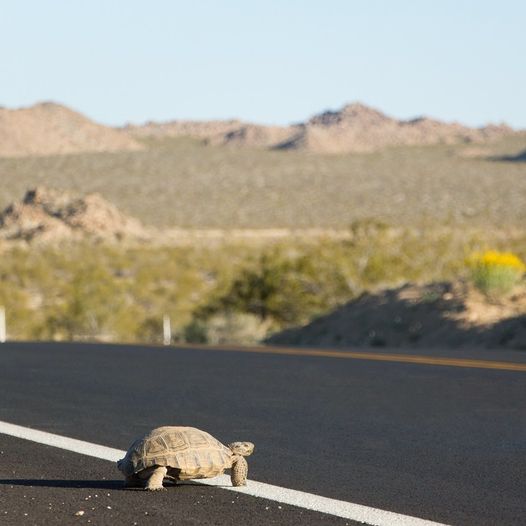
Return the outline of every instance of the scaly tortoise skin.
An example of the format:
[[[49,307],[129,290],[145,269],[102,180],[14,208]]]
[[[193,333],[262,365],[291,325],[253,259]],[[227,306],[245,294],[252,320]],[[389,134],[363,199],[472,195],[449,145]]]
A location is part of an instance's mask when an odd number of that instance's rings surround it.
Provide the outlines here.
[[[118,468],[125,476],[127,486],[144,486],[148,490],[162,490],[164,477],[174,481],[214,477],[223,473],[225,469],[231,469],[231,480],[233,486],[245,485],[248,473],[248,465],[244,457],[252,454],[255,445],[249,442],[234,442],[226,446],[204,431],[191,427],[164,426],[155,429],[134,441],[123,458],[116,463]]]

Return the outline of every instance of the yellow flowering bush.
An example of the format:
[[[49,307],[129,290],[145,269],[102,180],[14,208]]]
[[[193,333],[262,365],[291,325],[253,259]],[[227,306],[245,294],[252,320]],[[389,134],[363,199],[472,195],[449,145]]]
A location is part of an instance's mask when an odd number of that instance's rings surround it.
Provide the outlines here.
[[[497,296],[509,293],[513,288],[521,280],[523,275],[526,270],[526,266],[520,258],[514,254],[509,252],[501,252],[493,250],[489,250],[482,253],[475,253],[467,259],[467,263],[471,273],[471,277],[476,287],[486,294],[492,296]]]

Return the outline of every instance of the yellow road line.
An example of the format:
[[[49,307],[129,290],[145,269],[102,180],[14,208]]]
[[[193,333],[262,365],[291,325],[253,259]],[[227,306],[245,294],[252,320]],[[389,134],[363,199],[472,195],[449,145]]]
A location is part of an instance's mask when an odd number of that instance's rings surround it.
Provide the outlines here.
[[[176,347],[201,350],[226,352],[230,351],[250,353],[321,357],[378,361],[407,363],[429,365],[490,369],[526,372],[526,363],[517,363],[485,360],[439,357],[431,357],[418,355],[390,354],[371,352],[338,351],[332,350],[277,347],[257,346],[248,347],[242,346],[218,346],[191,344],[183,344]]]

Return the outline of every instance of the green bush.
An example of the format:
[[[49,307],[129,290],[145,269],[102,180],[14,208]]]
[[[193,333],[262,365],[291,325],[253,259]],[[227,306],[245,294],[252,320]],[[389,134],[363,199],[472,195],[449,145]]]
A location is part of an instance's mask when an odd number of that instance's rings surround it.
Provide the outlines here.
[[[489,296],[497,297],[509,294],[520,281],[526,270],[526,267],[519,257],[512,253],[508,252],[501,252],[494,250],[490,250],[483,253],[475,253],[468,259],[467,263],[471,272],[471,278],[475,286],[485,294]]]
[[[279,327],[306,322],[310,318],[340,303],[351,296],[351,291],[341,269],[327,261],[305,255],[291,256],[281,249],[275,249],[261,255],[256,264],[242,270],[226,292],[198,310],[197,317],[207,319],[214,314],[236,312],[246,313],[256,316],[262,321]]]
[[[257,316],[250,314],[238,312],[216,313],[205,320],[195,319],[184,328],[184,338],[186,342],[193,343],[203,343],[215,345],[228,344],[243,344],[245,345],[254,344],[262,340],[267,336],[270,327],[269,324],[263,321]]]

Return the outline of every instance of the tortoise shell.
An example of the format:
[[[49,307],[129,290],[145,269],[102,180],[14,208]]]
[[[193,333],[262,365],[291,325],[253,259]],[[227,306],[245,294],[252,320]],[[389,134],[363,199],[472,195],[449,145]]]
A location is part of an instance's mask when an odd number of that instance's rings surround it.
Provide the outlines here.
[[[129,476],[154,466],[164,466],[178,470],[177,478],[181,480],[188,479],[213,477],[232,467],[232,451],[208,433],[192,427],[186,427],[164,426],[153,430],[135,441],[130,447],[123,459],[118,462],[118,467],[124,475]]]

